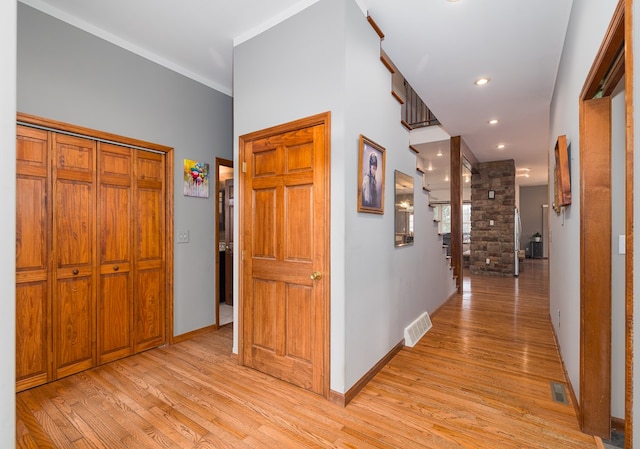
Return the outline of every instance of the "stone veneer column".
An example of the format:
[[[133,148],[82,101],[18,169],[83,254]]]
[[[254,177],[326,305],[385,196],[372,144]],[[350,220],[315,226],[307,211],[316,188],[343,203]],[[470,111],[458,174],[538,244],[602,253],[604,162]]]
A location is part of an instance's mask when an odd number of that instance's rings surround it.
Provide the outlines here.
[[[514,274],[514,220],[515,198],[515,164],[513,160],[479,163],[478,172],[472,174],[471,215],[470,272],[477,274],[489,274],[506,276]],[[492,189],[495,193],[495,198],[490,200],[487,193]],[[490,225],[492,219],[494,224]],[[490,263],[486,264],[488,258]]]

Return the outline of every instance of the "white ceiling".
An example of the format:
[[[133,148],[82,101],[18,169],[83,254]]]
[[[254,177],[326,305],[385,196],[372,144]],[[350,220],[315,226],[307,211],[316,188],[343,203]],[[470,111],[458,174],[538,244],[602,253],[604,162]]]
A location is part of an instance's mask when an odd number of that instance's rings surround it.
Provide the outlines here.
[[[519,181],[522,186],[547,184],[547,154],[551,139],[549,135],[549,106],[573,0],[462,0],[455,2],[444,0],[356,0],[363,11],[368,11],[385,35],[382,46],[399,70],[441,121],[443,128],[451,135],[460,135],[479,161],[515,159]],[[76,0],[19,0],[25,3],[101,37],[224,93],[232,95],[232,59],[234,46],[312,4],[318,0],[120,0],[98,1]],[[483,76],[492,79],[488,85],[478,88],[472,81]],[[499,124],[490,126],[488,120],[498,118]],[[496,149],[499,143],[505,144],[505,150]]]

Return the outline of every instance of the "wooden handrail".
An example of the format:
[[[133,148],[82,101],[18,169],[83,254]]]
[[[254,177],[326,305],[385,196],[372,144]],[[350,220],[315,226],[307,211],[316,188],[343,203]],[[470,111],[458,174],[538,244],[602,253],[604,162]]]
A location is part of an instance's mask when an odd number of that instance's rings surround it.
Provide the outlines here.
[[[434,125],[438,125],[441,123],[405,79],[404,83],[406,95],[402,113],[403,115],[402,122],[407,128],[412,129]]]

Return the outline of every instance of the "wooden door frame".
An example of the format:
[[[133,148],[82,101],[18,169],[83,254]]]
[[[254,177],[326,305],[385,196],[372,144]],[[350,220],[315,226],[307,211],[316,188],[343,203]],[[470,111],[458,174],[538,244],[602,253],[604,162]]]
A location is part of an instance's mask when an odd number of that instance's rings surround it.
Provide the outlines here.
[[[607,438],[610,438],[611,416],[611,299],[611,254],[612,219],[611,214],[612,199],[611,194],[611,99],[609,95],[601,98],[582,99],[580,103],[580,294],[580,420],[583,432]]]
[[[243,257],[247,243],[243,234],[247,213],[244,206],[245,202],[244,195],[246,184],[246,177],[245,172],[246,162],[244,158],[246,146],[253,141],[295,130],[320,125],[325,126],[325,183],[326,189],[324,197],[314,200],[323,202],[326,211],[327,235],[325,242],[325,255],[324,266],[319,269],[322,273],[330,273],[330,191],[330,181],[331,169],[330,158],[331,140],[330,111],[305,118],[246,134],[239,137],[238,159],[240,166],[236,183],[235,206],[238,212],[238,224],[236,228],[237,238],[233,239],[237,242],[238,266],[238,280],[236,288],[238,294],[236,304],[238,308],[238,321],[235,326],[238,340],[238,363],[244,366],[244,343],[243,339],[244,327],[244,270]],[[323,343],[324,351],[323,363],[324,391],[324,397],[328,398],[330,393],[330,281],[324,290],[325,298],[324,334],[325,338]],[[324,277],[330,280],[330,275]]]
[[[165,250],[165,322],[166,344],[170,345],[174,343],[174,281],[173,277],[174,273],[174,148],[88,128],[18,112],[16,122],[44,129],[82,136],[88,138],[110,142],[144,150],[156,151],[165,155],[165,176],[164,180],[165,198],[165,214],[164,221],[166,233]]]
[[[626,311],[625,326],[625,447],[631,447],[633,439],[632,403],[633,383],[633,240],[633,162],[634,148],[633,83],[632,18],[632,0],[619,0],[609,27],[580,94],[580,123],[581,169],[582,171],[582,155],[592,142],[590,139],[602,140],[602,132],[597,131],[593,137],[587,115],[593,111],[590,102],[601,89],[603,97],[609,97],[621,78],[625,76],[625,110],[626,148],[625,189],[626,193],[625,214],[626,239],[625,302]],[[580,242],[581,252],[581,316],[580,371],[581,397],[579,415],[583,431],[591,433],[599,432],[604,424],[605,419],[610,422],[611,416],[598,416],[599,423],[585,422],[585,412],[597,412],[584,409],[583,388],[585,381],[585,368],[602,373],[607,371],[586,347],[582,336],[586,327],[591,331],[595,328],[601,339],[600,344],[608,347],[610,353],[611,339],[611,320],[585,318],[582,308],[590,306],[584,303],[584,286],[595,281],[585,276],[590,272],[583,257],[586,245],[592,245],[591,236],[581,232]],[[580,184],[581,202],[592,186],[584,183],[581,175]],[[605,239],[607,247],[610,265],[611,246],[610,239]],[[610,115],[606,126],[611,129],[611,119]],[[586,218],[581,206],[581,221]],[[592,150],[598,150],[602,147],[592,146]],[[610,218],[608,225],[610,235],[611,225]],[[608,393],[610,405],[610,385]],[[592,237],[602,239],[601,235]],[[609,190],[612,185],[609,178]],[[608,370],[610,374],[610,359]]]
[[[220,241],[220,233],[219,229],[220,217],[220,210],[219,203],[220,187],[219,170],[221,166],[224,166],[233,168],[233,161],[226,159],[216,157],[215,164],[215,199],[216,203],[215,212],[215,225],[216,229],[215,246],[215,259],[214,270],[218,270],[214,273],[215,281],[215,306],[216,328],[220,327],[220,277],[220,253],[219,249]]]

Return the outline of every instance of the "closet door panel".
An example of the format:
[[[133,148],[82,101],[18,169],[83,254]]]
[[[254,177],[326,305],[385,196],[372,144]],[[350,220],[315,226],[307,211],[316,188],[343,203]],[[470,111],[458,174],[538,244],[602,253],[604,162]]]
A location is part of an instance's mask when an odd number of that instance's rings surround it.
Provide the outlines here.
[[[60,269],[68,267],[91,266],[93,257],[94,233],[93,187],[90,183],[61,179],[56,179],[56,188],[55,219],[56,227],[55,240],[56,248],[57,268]]]
[[[132,237],[131,219],[132,193],[131,189],[132,163],[131,149],[111,144],[99,143],[98,178],[99,187],[98,235],[100,248],[99,261],[98,313],[97,322],[98,364],[106,363],[130,355],[132,351],[131,329],[132,323],[132,287],[131,283]]]
[[[164,163],[164,155],[137,150],[134,163],[136,180],[134,226],[136,234],[134,239],[135,255],[134,308],[134,351],[138,352],[164,344],[166,340],[165,319],[166,309],[165,305],[166,297],[165,261],[164,246],[165,238]]]
[[[48,284],[46,280],[30,282],[17,282],[16,291],[16,390],[21,391],[28,388],[46,383],[51,377],[48,353],[50,339],[49,310],[49,299]]]
[[[53,253],[55,257],[55,280],[53,307],[53,323],[54,359],[57,378],[71,374],[95,366],[96,361],[95,340],[95,319],[96,315],[95,298],[96,233],[95,206],[95,142],[88,139],[57,134],[53,134],[54,181],[53,236]]]
[[[98,364],[106,363],[127,356],[131,354],[131,317],[132,313],[130,295],[130,274],[128,269],[120,273],[107,272],[101,274],[100,278],[98,322]]]
[[[54,342],[56,361],[56,373],[57,379],[95,366],[93,331],[94,312],[92,297],[93,285],[90,273],[85,273],[66,278],[58,279],[56,292],[55,315],[56,321],[55,325]]]
[[[49,356],[51,348],[51,324],[50,320],[51,304],[49,273],[49,265],[51,220],[48,207],[50,185],[48,132],[18,125],[16,144],[16,322],[16,390],[20,391],[46,382],[51,379],[52,371],[51,361]]]
[[[134,312],[135,314],[135,351],[138,352],[162,345],[165,341],[165,309],[164,278],[163,271],[159,268],[145,267],[138,270],[136,286],[136,296]]]

